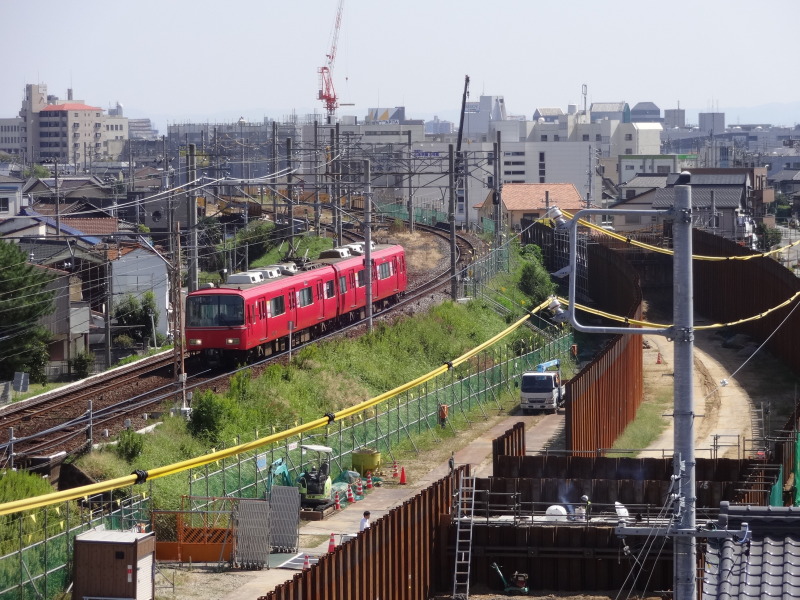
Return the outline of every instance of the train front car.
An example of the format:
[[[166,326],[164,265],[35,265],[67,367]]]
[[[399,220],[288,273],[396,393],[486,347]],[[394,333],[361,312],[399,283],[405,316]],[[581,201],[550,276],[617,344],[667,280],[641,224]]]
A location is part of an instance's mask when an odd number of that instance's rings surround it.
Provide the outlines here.
[[[209,288],[195,291],[188,295],[186,302],[185,327],[186,349],[191,352],[201,352],[210,358],[219,358],[224,355],[238,356],[242,359],[246,358],[248,341],[245,320],[245,299],[240,290],[224,288]]]

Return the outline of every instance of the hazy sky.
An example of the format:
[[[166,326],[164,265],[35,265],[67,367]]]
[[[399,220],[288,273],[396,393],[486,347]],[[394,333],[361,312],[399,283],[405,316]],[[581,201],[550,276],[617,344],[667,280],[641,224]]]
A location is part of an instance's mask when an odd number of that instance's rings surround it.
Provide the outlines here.
[[[405,106],[407,118],[457,120],[465,74],[471,76],[470,101],[484,94],[504,95],[508,112],[530,116],[536,107],[566,107],[570,103],[582,104],[581,86],[588,85],[588,102],[653,101],[662,109],[684,107],[690,120],[697,109],[726,111],[727,124],[756,121],[790,125],[799,119],[785,104],[800,102],[800,81],[791,65],[800,50],[796,28],[800,5],[796,0],[769,0],[757,3],[740,0],[674,0],[667,2],[600,0],[545,1],[541,0],[345,0],[333,78],[341,102],[355,103],[339,112],[363,117],[369,107]],[[71,86],[75,98],[105,109],[121,102],[128,117],[151,117],[161,129],[169,122],[275,118],[324,110],[318,94],[318,68],[326,63],[338,0],[139,0],[124,2],[89,0],[67,4],[48,0],[1,0],[5,54],[0,91],[0,117],[17,114],[26,83],[45,83],[49,93],[64,98]]]

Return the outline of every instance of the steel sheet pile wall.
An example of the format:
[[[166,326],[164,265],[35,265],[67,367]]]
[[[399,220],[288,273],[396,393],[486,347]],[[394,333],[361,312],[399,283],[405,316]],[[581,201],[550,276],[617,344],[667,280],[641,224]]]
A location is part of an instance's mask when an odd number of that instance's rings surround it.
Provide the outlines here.
[[[452,571],[452,562],[447,559],[447,530],[454,492],[461,471],[469,473],[467,465],[456,468],[455,475],[443,478],[372,524],[356,538],[337,547],[334,552],[320,557],[319,562],[301,573],[296,574],[292,580],[280,585],[258,600],[360,600],[379,597],[383,600],[427,600],[434,589],[442,589],[449,581]]]
[[[643,393],[642,342],[638,335],[613,336],[600,354],[567,384],[566,425],[566,447],[573,451],[594,452],[601,448],[611,447],[618,436],[633,419],[641,402]],[[608,248],[596,244],[589,247],[589,277],[590,295],[602,311],[640,320],[642,312],[642,299],[637,275],[624,258]],[[585,323],[586,315],[579,316]]]
[[[528,574],[528,585],[531,592],[553,591],[562,592],[577,592],[631,589],[631,574],[639,571],[633,557],[625,556],[620,538],[615,535],[613,526],[561,526],[545,525],[530,527],[486,526],[477,523],[473,528],[472,590],[476,593],[484,587],[499,593],[503,591],[502,582],[490,564],[497,562],[507,579],[515,571]],[[643,566],[643,576],[639,578],[637,589],[647,584],[649,590],[672,589],[672,558],[671,543],[665,539],[663,544],[653,544],[650,553],[635,556]],[[637,554],[640,549],[636,544],[633,549]]]
[[[525,456],[526,452],[525,433],[524,422],[515,423],[513,427],[497,438],[493,440],[493,454],[494,467],[493,471],[497,471],[497,465],[496,461],[499,456]]]
[[[785,301],[800,289],[800,280],[790,271],[771,258],[759,258],[743,261],[694,261],[694,294],[696,311],[715,322],[725,323],[756,315]],[[781,323],[800,300],[796,300],[793,304],[759,319],[736,327],[761,341],[774,332],[767,344],[769,351],[790,366],[795,373],[800,373],[800,313],[797,309],[779,329]],[[694,255],[725,256],[747,255],[752,253],[733,242],[702,231],[694,230],[693,241],[693,251]]]
[[[479,487],[497,492],[496,501],[503,492],[510,498],[515,494],[523,509],[530,509],[531,503],[552,504],[580,504],[580,498],[584,493],[590,497],[594,506],[612,507],[615,500],[627,505],[650,505],[655,511],[664,505],[673,469],[672,458],[615,458],[542,455],[538,456],[500,456],[495,461],[494,479],[488,484],[481,483]],[[757,461],[728,459],[699,459],[696,464],[697,494],[697,508],[718,509],[720,501],[742,502],[746,501],[762,505],[768,505],[769,490],[751,477],[753,468],[764,464]]]

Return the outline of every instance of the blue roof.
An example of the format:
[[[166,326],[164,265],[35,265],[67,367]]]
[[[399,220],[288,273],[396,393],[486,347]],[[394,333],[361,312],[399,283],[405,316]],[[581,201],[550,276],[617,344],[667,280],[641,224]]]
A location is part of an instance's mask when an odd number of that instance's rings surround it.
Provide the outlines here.
[[[90,236],[79,230],[73,227],[66,225],[62,222],[60,226],[62,233],[76,237],[88,244],[95,245],[102,242],[101,238],[94,236]],[[47,216],[41,215],[35,211],[28,207],[22,209],[21,213],[38,221],[46,224],[54,228],[58,227],[55,218]]]

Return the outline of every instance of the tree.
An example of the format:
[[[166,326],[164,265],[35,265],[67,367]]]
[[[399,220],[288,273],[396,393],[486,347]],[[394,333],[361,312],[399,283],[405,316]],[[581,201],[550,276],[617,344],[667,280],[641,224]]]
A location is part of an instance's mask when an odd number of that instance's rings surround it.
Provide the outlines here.
[[[39,322],[40,318],[53,312],[54,308],[53,300],[54,292],[46,289],[47,284],[54,278],[46,270],[27,263],[25,254],[14,244],[0,240],[0,380],[10,380],[17,371],[28,372],[32,382],[42,383],[46,381],[45,366],[49,357],[48,346],[52,336]]]
[[[156,307],[155,297],[152,291],[147,291],[142,296],[141,303],[137,297],[131,294],[126,295],[114,308],[114,317],[121,332],[133,339],[137,343],[143,343],[145,338],[149,338],[152,334],[152,324],[158,325],[159,319],[159,312]],[[153,317],[153,323],[151,323],[151,313]]]
[[[532,300],[533,304],[538,305],[547,298],[555,293],[556,286],[551,279],[549,273],[543,265],[543,261],[541,249],[537,246],[532,244],[528,244],[522,248],[521,255],[524,262],[519,285],[520,290],[528,296]]]
[[[756,233],[758,237],[758,248],[766,251],[781,243],[782,239],[782,235],[779,229],[767,226],[763,223],[758,223],[756,226]]]
[[[38,164],[34,164],[31,168],[25,170],[23,174],[25,178],[34,177],[41,179],[44,178],[48,178],[52,176],[52,173],[47,168],[43,166]]]

